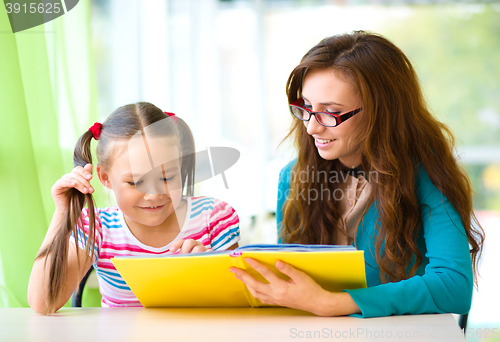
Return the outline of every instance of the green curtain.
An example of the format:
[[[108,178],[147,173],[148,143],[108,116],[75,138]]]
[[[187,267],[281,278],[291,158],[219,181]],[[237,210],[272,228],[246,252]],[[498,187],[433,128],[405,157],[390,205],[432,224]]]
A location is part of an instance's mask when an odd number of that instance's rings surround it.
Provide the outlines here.
[[[0,140],[0,307],[27,307],[27,286],[33,261],[44,237],[54,209],[50,190],[55,181],[72,168],[71,151],[78,136],[97,119],[96,90],[90,46],[90,1],[81,1],[74,9],[63,16],[43,25],[16,34],[12,34],[8,17],[4,9],[0,10],[0,97],[2,122]]]

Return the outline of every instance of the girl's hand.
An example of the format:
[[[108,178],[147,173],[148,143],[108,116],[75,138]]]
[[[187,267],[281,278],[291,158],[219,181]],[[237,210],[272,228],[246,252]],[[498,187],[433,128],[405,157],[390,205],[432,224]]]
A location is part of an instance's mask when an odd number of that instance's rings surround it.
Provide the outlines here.
[[[270,284],[259,281],[245,271],[239,268],[231,267],[230,271],[234,273],[237,279],[241,280],[247,287],[253,296],[266,304],[283,306],[310,312],[322,316],[336,315],[335,308],[335,297],[344,295],[344,293],[335,293],[329,292],[323,289],[313,279],[303,272],[281,261],[276,261],[276,266],[279,271],[288,276],[291,280],[287,281],[280,278],[270,269],[255,260],[251,258],[245,258],[245,261],[263,276]]]
[[[94,192],[94,190],[90,184],[90,180],[92,179],[92,164],[88,164],[83,167],[79,166],[75,167],[71,172],[62,176],[52,187],[51,192],[56,208],[56,212],[64,213],[67,209],[69,200],[69,190],[74,188],[84,194],[90,194]]]
[[[185,239],[181,239],[172,243],[172,244],[169,250],[170,252],[174,253],[178,250],[180,254],[187,253],[193,253],[208,252],[213,250],[209,248],[207,248],[200,242],[192,239],[183,240]]]

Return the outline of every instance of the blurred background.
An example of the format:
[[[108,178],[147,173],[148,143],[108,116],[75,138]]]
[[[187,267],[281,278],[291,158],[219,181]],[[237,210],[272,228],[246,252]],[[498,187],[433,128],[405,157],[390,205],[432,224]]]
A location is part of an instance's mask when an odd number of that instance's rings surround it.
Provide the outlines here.
[[[295,156],[289,143],[280,144],[292,124],[285,94],[285,83],[289,74],[308,50],[326,36],[358,30],[367,30],[384,34],[409,56],[420,77],[429,105],[437,117],[451,127],[457,139],[457,155],[468,170],[477,194],[476,211],[487,237],[482,261],[479,291],[474,294],[469,326],[475,329],[469,341],[482,340],[488,337],[482,330],[500,326],[500,276],[498,271],[500,232],[500,2],[397,0],[248,0],[244,1],[202,0],[81,0],[76,7],[62,17],[38,27],[12,35],[4,12],[0,16],[1,73],[0,102],[5,106],[1,112],[5,133],[1,136],[0,263],[0,307],[27,306],[26,289],[32,262],[43,239],[53,211],[50,188],[57,179],[72,168],[72,151],[77,138],[96,121],[101,121],[119,106],[139,101],[148,101],[183,118],[193,130],[198,151],[213,146],[228,146],[240,150],[240,160],[225,173],[229,188],[225,189],[222,176],[197,184],[196,194],[216,197],[225,200],[237,210],[241,221],[242,245],[253,243],[272,243],[276,241],[275,209],[279,170]],[[114,201],[110,194],[99,189],[97,196],[98,205],[107,206]]]

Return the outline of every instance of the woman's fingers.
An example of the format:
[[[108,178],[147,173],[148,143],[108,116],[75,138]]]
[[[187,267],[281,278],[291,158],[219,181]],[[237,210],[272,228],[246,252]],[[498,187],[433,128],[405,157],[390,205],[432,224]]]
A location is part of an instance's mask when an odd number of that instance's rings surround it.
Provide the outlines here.
[[[229,271],[235,274],[235,277],[240,280],[248,286],[253,286],[257,285],[258,280],[257,280],[252,276],[245,271],[239,268],[234,267],[230,267]]]
[[[293,280],[303,276],[304,272],[301,271],[286,263],[281,261],[282,260],[278,260],[275,265],[278,270],[282,273],[286,275],[291,279]]]
[[[264,283],[256,279],[245,271],[238,268],[233,267],[229,270],[234,273],[236,278],[243,282],[253,297],[261,301],[262,303],[272,305],[280,305],[272,298],[272,285]]]
[[[234,273],[237,279],[241,280],[247,287],[252,296],[266,304],[285,306],[302,310],[313,312],[318,305],[323,302],[327,292],[305,273],[281,261],[276,261],[276,266],[279,271],[291,279],[286,281],[277,276],[272,270],[255,260],[250,258],[245,258],[245,261],[270,282],[267,284],[256,279],[246,271],[232,266],[229,270]]]
[[[257,261],[251,258],[245,258],[244,260],[253,268],[262,275],[265,279],[271,283],[281,280],[274,272],[267,267],[263,265]]]
[[[269,284],[266,284],[256,279],[251,275],[245,271],[239,268],[234,267],[230,267],[229,271],[235,274],[235,277],[247,285],[247,288],[251,291],[255,298],[254,292],[255,290],[255,293],[260,292],[265,292],[265,287]]]

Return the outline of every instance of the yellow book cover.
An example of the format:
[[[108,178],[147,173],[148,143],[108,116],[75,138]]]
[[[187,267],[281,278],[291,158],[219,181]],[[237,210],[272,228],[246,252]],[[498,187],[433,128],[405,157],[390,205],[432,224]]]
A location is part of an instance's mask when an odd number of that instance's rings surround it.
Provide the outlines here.
[[[249,307],[267,306],[252,296],[243,283],[234,277],[234,273],[228,272],[231,266],[242,268],[258,279],[266,282],[264,278],[244,261],[244,257],[251,257],[267,266],[283,279],[290,279],[275,268],[276,261],[281,260],[308,274],[325,290],[339,292],[345,289],[365,288],[366,282],[363,251],[358,251],[352,246],[296,245],[278,244],[280,245],[251,245],[240,247],[234,250],[149,257],[114,257],[112,261],[117,270],[144,307]]]

